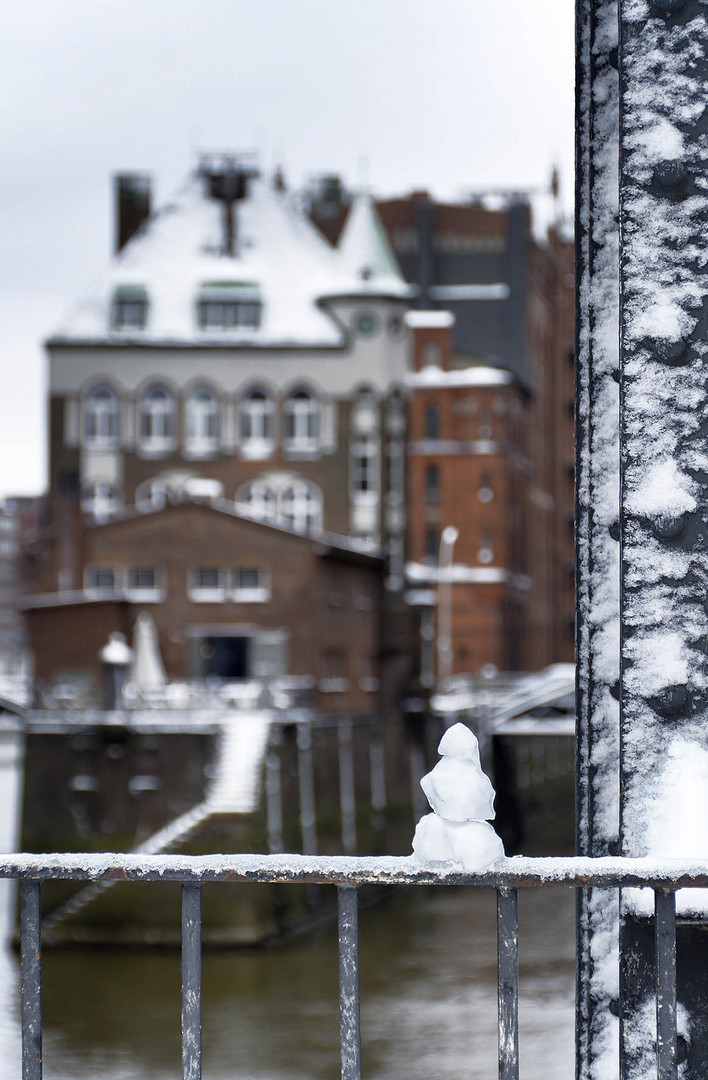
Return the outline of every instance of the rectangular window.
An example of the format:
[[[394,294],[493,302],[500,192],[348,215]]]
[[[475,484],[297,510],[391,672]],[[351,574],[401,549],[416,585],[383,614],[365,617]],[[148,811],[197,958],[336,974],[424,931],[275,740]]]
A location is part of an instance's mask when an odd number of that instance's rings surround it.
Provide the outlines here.
[[[269,601],[271,597],[270,580],[269,572],[263,568],[251,567],[244,567],[231,570],[231,580],[232,600],[241,603],[261,603]]]
[[[440,418],[437,406],[433,403],[427,403],[425,407],[424,418],[424,438],[432,440],[437,440],[440,436]]]
[[[256,328],[260,325],[261,315],[261,303],[253,301],[221,300],[201,300],[198,304],[198,321],[201,329],[215,329],[226,330],[240,328]]]
[[[435,464],[428,464],[425,468],[425,502],[429,504],[437,504],[440,500],[440,482],[439,467]]]
[[[371,581],[357,580],[354,584],[354,603],[356,608],[362,611],[372,611],[374,608],[374,593]]]
[[[440,536],[438,528],[427,528],[425,532],[424,553],[424,562],[433,565],[437,564],[439,557]]]
[[[376,692],[379,688],[379,681],[377,675],[377,658],[371,654],[365,653],[360,657],[360,670],[359,685],[361,690],[371,693]]]
[[[328,693],[346,692],[349,688],[347,674],[346,655],[343,649],[336,648],[325,650],[321,655],[321,677],[319,683],[320,691]]]
[[[378,441],[371,435],[361,435],[354,438],[352,445],[352,483],[354,495],[364,495],[375,494],[378,489]]]
[[[164,599],[164,572],[159,568],[152,565],[137,565],[128,569],[126,576],[126,593],[129,598],[142,602],[158,602]]]
[[[145,328],[147,317],[147,305],[144,301],[132,300],[117,300],[114,304],[114,328],[118,330],[141,330]]]
[[[116,571],[113,567],[99,566],[86,566],[84,573],[84,588],[86,592],[92,594],[111,593],[117,589],[117,576]]]
[[[148,306],[148,296],[145,287],[140,285],[121,285],[116,288],[112,301],[111,318],[112,329],[120,331],[143,330],[147,324]]]
[[[188,577],[188,598],[195,602],[222,602],[226,600],[225,573],[222,569],[210,567],[191,568]]]
[[[326,602],[331,606],[337,607],[342,606],[344,598],[343,585],[341,571],[334,569],[329,569],[325,576],[325,588]]]

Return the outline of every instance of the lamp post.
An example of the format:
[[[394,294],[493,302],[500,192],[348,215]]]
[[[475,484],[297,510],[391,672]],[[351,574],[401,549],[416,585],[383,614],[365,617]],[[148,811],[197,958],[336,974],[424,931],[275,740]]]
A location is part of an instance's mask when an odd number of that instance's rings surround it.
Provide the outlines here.
[[[460,534],[455,526],[448,526],[443,529],[440,540],[438,570],[438,622],[437,633],[438,681],[451,675],[453,657],[451,597],[452,591],[452,557],[454,545]]]

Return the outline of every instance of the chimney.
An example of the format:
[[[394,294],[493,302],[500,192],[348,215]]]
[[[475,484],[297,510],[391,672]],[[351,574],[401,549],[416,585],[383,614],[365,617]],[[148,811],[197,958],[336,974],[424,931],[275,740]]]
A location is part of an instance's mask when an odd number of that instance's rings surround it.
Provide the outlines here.
[[[115,238],[114,243],[114,251],[117,255],[151,215],[151,184],[150,175],[143,173],[126,173],[114,175]]]
[[[249,155],[219,154],[202,154],[199,171],[206,181],[206,191],[210,197],[222,203],[223,209],[224,241],[224,255],[234,256],[238,254],[238,232],[236,214],[236,204],[246,198],[248,193],[248,182],[259,174],[257,167],[249,160]]]

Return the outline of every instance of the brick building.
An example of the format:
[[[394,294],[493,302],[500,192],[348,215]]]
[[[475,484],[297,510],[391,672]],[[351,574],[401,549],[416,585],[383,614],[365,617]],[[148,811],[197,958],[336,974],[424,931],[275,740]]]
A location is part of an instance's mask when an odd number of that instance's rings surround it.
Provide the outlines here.
[[[263,179],[248,161],[206,157],[171,206],[151,215],[145,178],[123,177],[117,185],[117,252],[108,269],[47,343],[50,377],[50,482],[47,532],[35,599],[30,604],[38,674],[80,679],[94,670],[101,639],[84,659],[63,653],[43,624],[58,626],[61,604],[86,626],[101,588],[121,593],[113,608],[118,630],[149,602],[169,676],[261,674],[264,636],[283,631],[289,643],[273,663],[280,674],[311,674],[333,708],[375,706],[385,552],[388,593],[400,596],[403,584],[406,335],[403,320],[412,291],[402,278],[369,198],[356,200],[336,250],[326,243],[279,180]],[[306,644],[315,626],[323,644],[318,650]],[[189,644],[214,637],[201,652]],[[206,535],[212,528],[222,549]],[[87,610],[79,615],[79,593]]]
[[[474,672],[487,663],[503,669],[533,669],[573,658],[574,607],[573,332],[573,243],[556,225],[542,237],[534,230],[530,200],[522,195],[481,199],[442,204],[423,191],[406,197],[376,202],[378,211],[404,276],[417,289],[412,303],[419,313],[411,319],[414,373],[407,379],[410,400],[409,477],[409,583],[415,601],[428,597],[421,611],[423,683],[433,680],[439,630],[436,615],[440,535],[445,526],[456,526],[459,535],[454,547],[453,618],[453,671]],[[311,196],[311,217],[334,244],[346,219],[348,195],[336,178],[329,177]]]
[[[451,616],[451,671],[476,671],[482,666],[533,668],[572,657],[572,245],[556,231],[535,238],[528,202],[513,198],[496,211],[474,202],[443,206],[423,193],[375,204],[364,195],[344,203],[340,186],[310,204],[310,219],[277,176],[272,182],[241,158],[205,158],[172,205],[153,215],[145,177],[121,177],[117,184],[116,252],[112,264],[47,343],[50,365],[50,479],[46,533],[35,598],[27,603],[40,677],[98,679],[97,652],[112,626],[130,635],[140,610],[152,613],[167,672],[172,677],[310,675],[327,710],[364,709],[389,701],[419,673],[428,687],[441,673],[434,646],[440,643],[440,595]],[[437,564],[445,527],[457,529],[448,583]],[[62,641],[61,626],[71,627],[74,643]]]
[[[363,545],[322,534],[315,536],[240,515],[229,502],[213,501],[185,501],[157,510],[125,512],[83,533],[84,588],[35,596],[25,605],[36,654],[36,676],[41,682],[65,672],[100,685],[99,648],[116,629],[131,640],[138,613],[148,611],[156,628],[166,671],[174,677],[197,679],[205,677],[272,679],[287,676],[311,682],[317,704],[325,711],[367,711],[378,706],[382,560],[362,549]]]

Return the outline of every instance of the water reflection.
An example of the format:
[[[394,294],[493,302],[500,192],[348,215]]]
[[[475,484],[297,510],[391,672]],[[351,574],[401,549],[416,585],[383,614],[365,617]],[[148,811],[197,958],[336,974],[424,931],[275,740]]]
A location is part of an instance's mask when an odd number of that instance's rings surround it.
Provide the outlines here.
[[[472,889],[422,888],[394,891],[386,901],[361,912],[362,1025],[364,1044],[364,1074],[368,1080],[476,1080],[496,1075],[496,950],[494,894]],[[207,952],[204,957],[204,1073],[206,1080],[329,1080],[339,1075],[336,930],[333,925],[278,950],[244,952]],[[180,977],[178,952],[81,951],[44,953],[44,1074],[47,1080],[70,1080],[100,1076],[105,1080],[152,1080],[180,1075]],[[573,1075],[573,970],[574,920],[573,893],[562,890],[525,890],[520,895],[521,967],[521,1067],[525,1080],[566,1080]],[[0,1080],[13,1080],[20,1075],[19,983],[16,956],[0,946],[0,1047]],[[14,850],[19,769],[16,749],[0,740],[0,850]],[[10,883],[0,881],[0,941],[5,940],[14,902]]]
[[[401,892],[361,916],[362,1015],[365,1075],[373,1080],[479,1078],[496,1074],[496,1036],[494,895],[467,889],[420,889]],[[304,1076],[324,1080],[338,1075],[336,933],[330,928],[276,951],[204,954],[204,1072],[212,1080],[299,1080]],[[66,952],[45,957],[45,1077],[54,1078],[101,1076],[114,1079],[179,1075],[179,959],[175,953]],[[522,1066],[525,1077],[552,1080],[573,1075],[573,895],[555,890],[523,893],[521,900],[522,969],[521,1026]]]

